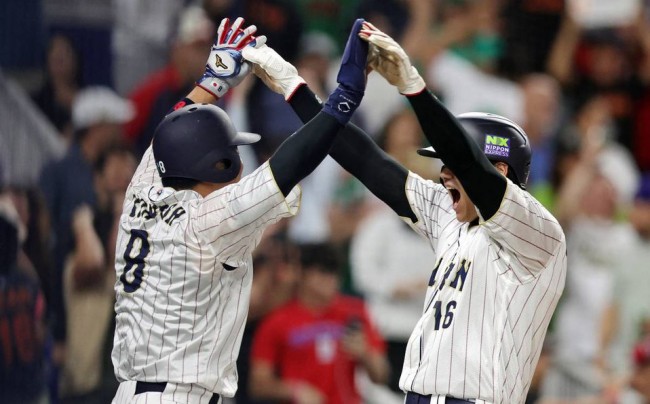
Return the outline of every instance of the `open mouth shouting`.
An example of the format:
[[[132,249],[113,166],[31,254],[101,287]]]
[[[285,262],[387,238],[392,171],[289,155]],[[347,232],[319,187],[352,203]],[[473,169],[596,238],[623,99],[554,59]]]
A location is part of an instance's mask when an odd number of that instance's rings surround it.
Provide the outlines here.
[[[459,191],[452,186],[445,184],[446,187],[452,199],[452,206],[455,211],[456,211],[460,200],[461,195]]]

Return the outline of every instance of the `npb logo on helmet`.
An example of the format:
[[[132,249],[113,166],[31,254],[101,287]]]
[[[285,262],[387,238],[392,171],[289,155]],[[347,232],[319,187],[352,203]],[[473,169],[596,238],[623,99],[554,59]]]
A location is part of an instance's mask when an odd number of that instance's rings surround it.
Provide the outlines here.
[[[484,154],[489,155],[503,157],[509,157],[510,148],[509,143],[509,138],[492,135],[486,135],[485,140],[485,145]]]

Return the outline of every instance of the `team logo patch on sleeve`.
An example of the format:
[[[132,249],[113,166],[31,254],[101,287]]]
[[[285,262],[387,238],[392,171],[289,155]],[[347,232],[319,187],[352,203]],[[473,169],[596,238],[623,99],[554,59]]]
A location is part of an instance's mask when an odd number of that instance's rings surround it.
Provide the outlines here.
[[[489,156],[509,157],[510,148],[509,143],[509,138],[499,136],[491,135],[486,135],[485,140],[485,144],[484,153]]]

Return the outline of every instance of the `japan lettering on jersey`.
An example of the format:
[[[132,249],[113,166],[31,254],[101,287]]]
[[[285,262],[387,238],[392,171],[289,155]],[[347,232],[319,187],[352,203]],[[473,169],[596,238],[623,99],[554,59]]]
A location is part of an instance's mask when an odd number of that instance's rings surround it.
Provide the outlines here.
[[[252,253],[267,226],[298,211],[301,190],[296,186],[285,199],[277,186],[267,162],[246,177],[203,198],[194,191],[163,188],[154,164],[153,154],[150,147],[145,154],[128,189],[120,221],[116,257],[116,326],[112,359],[117,378],[121,381],[166,382],[197,385],[226,397],[233,397],[237,387],[236,361],[247,316],[252,276]]]
[[[523,403],[540,353],[549,322],[564,287],[566,272],[566,246],[564,234],[556,219],[532,196],[509,181],[503,200],[497,213],[486,221],[481,218],[476,226],[457,221],[448,192],[443,186],[410,173],[406,187],[407,196],[418,220],[415,224],[405,219],[420,234],[428,239],[437,257],[433,267],[422,315],[409,340],[400,385],[403,390],[428,395],[475,399],[480,403]]]

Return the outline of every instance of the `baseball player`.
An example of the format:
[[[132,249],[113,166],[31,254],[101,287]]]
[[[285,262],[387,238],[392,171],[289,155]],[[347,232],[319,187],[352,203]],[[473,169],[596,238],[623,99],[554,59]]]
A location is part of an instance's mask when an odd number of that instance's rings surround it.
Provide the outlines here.
[[[237,388],[236,362],[247,315],[252,276],[252,252],[266,227],[297,212],[300,198],[298,182],[312,171],[326,155],[336,134],[348,121],[361,100],[365,89],[365,70],[368,45],[357,37],[362,22],[355,22],[338,76],[339,85],[315,117],[283,143],[271,158],[248,176],[241,178],[242,165],[236,146],[259,141],[258,134],[237,133],[226,113],[215,106],[196,102],[222,96],[231,87],[237,84],[250,69],[240,55],[244,47],[262,47],[265,37],[254,38],[255,26],[241,30],[243,19],[237,19],[231,27],[227,18],[221,24],[203,76],[194,90],[160,124],[127,190],[117,241],[116,266],[116,324],[112,361],[120,384],[113,403],[144,403],[150,400],[179,403],[218,403],[221,397],[233,397]]]
[[[492,114],[470,113],[455,117],[426,89],[424,82],[401,47],[391,38],[366,22],[359,35],[370,44],[368,64],[405,95],[416,113],[426,137],[433,147],[419,150],[422,155],[442,159],[441,184],[426,180],[407,170],[382,152],[366,134],[349,123],[334,143],[330,154],[346,169],[359,179],[430,243],[435,255],[422,315],[410,337],[399,387],[406,392],[406,403],[524,403],[549,322],[564,286],[566,270],[566,244],[563,232],[556,219],[525,190],[531,158],[530,144],[524,131],[510,120]],[[320,104],[293,67],[269,47],[243,53],[253,64],[253,71],[273,90],[283,95],[303,121],[309,120],[320,109]]]

